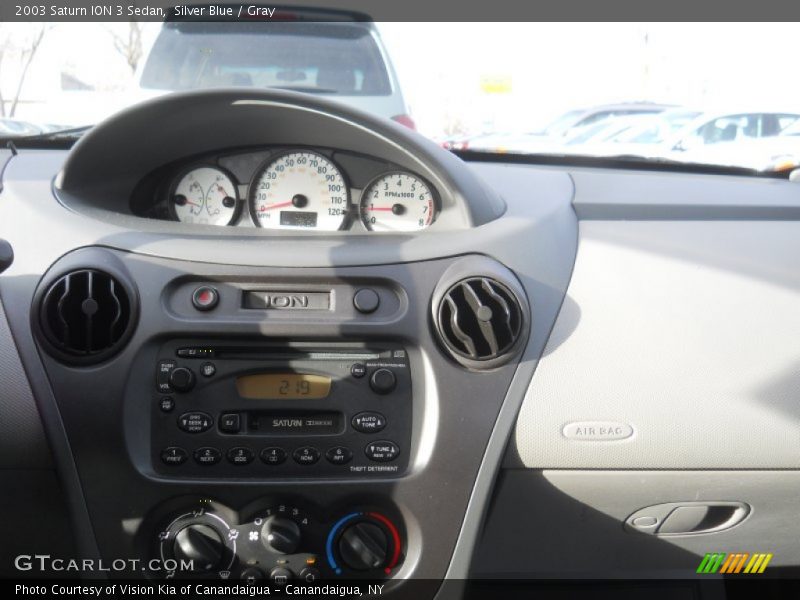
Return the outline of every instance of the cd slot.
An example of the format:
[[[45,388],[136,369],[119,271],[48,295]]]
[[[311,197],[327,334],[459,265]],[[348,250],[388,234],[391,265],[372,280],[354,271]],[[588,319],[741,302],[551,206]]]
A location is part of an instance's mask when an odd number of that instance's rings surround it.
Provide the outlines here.
[[[186,347],[178,349],[176,353],[179,358],[200,359],[212,359],[274,361],[282,362],[304,360],[337,361],[343,360],[363,362],[388,357],[391,353],[349,349],[339,351],[335,350],[317,350],[286,347],[256,346],[241,347],[225,346],[218,347]]]

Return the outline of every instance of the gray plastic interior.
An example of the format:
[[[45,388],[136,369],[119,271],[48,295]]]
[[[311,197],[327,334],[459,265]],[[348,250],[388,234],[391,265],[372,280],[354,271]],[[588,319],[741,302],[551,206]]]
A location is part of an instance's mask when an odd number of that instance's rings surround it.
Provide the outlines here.
[[[800,188],[791,182],[753,178],[463,163],[409,133],[349,111],[289,95],[233,104],[228,91],[209,96],[232,105],[221,117],[219,138],[202,137],[203,151],[264,143],[339,145],[419,169],[448,192],[453,227],[415,236],[270,235],[264,231],[235,232],[140,219],[126,211],[129,190],[151,169],[185,157],[192,136],[170,146],[138,134],[129,145],[115,143],[122,133],[154,131],[185,98],[150,105],[149,112],[134,113],[86,136],[70,156],[64,151],[24,150],[6,164],[0,201],[0,237],[12,243],[16,261],[0,278],[0,372],[12,393],[2,397],[4,478],[49,467],[40,418],[63,488],[81,554],[136,555],[147,545],[135,531],[152,507],[181,494],[208,493],[234,506],[286,491],[337,502],[368,493],[394,504],[404,520],[408,538],[407,561],[399,576],[607,577],[688,576],[706,551],[773,552],[775,566],[800,566],[800,531],[796,518],[800,459],[798,397]],[[413,475],[400,481],[295,483],[164,481],[142,468],[141,414],[136,411],[137,384],[127,378],[132,366],[150,375],[154,351],[163,336],[293,334],[329,339],[369,337],[401,339],[413,349],[416,415]],[[66,368],[39,351],[30,328],[31,303],[37,286],[68,268],[87,264],[125,269],[139,287],[143,317],[130,344],[117,358],[91,371]],[[468,373],[441,353],[429,327],[430,299],[447,268],[477,256],[503,264],[518,279],[532,307],[532,330],[517,362],[483,374]],[[320,324],[289,316],[265,326],[229,313],[202,319],[164,291],[194,280],[329,282],[345,295],[351,282],[363,277],[394,282],[405,290],[408,304],[361,323],[352,311]],[[740,503],[749,507],[746,517],[734,527],[706,534],[660,536],[626,529],[626,520],[648,506],[693,503]],[[564,437],[565,425],[611,423],[629,435],[580,440]],[[253,112],[296,119],[298,138],[270,118],[251,135],[239,120]],[[180,120],[183,126],[210,108],[201,102]],[[188,130],[165,129],[171,140]],[[115,501],[122,489],[132,501]]]

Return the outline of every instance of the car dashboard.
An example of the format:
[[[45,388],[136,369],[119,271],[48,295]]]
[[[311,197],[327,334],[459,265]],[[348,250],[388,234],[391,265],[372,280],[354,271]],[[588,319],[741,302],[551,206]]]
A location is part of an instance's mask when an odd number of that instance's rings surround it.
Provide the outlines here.
[[[0,199],[0,236],[14,248],[14,262],[0,277],[0,342],[0,374],[8,384],[0,420],[6,468],[56,470],[66,503],[78,552],[83,556],[167,561],[170,577],[259,582],[369,580],[400,594],[416,581],[432,582],[421,595],[446,594],[440,582],[475,577],[523,578],[675,575],[691,568],[708,548],[731,551],[770,537],[774,566],[796,566],[796,526],[784,527],[798,483],[792,340],[800,330],[797,314],[800,200],[793,182],[743,177],[490,162],[465,162],[402,127],[326,101],[293,93],[219,90],[168,96],[134,107],[93,128],[70,150],[21,150],[6,162]],[[665,526],[673,509],[698,507],[714,517]],[[163,571],[107,573],[108,577],[164,578]],[[28,504],[29,520],[43,518],[36,502]],[[741,375],[725,377],[732,364]]]

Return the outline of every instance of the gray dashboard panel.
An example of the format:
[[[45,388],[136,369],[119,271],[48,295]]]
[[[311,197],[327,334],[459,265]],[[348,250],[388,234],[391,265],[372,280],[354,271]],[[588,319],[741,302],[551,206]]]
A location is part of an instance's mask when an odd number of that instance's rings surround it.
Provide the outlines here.
[[[0,299],[0,380],[2,384],[2,394],[0,394],[0,469],[52,469],[53,465],[37,407],[28,381],[19,358],[16,345],[11,335],[2,301]]]
[[[3,202],[0,206],[0,222],[15,222],[15,228],[2,228],[0,234],[12,241],[19,260],[0,279],[0,288],[14,310],[10,319],[29,376],[41,383],[47,381],[28,326],[28,309],[35,286],[52,263],[77,248],[97,245],[132,253],[127,263],[146,279],[148,264],[160,264],[163,272],[219,275],[231,269],[246,273],[264,273],[266,266],[333,268],[342,273],[348,266],[373,266],[373,272],[426,273],[425,267],[413,263],[473,253],[477,250],[506,264],[520,279],[534,308],[533,329],[515,383],[511,412],[505,412],[504,421],[514,414],[562,301],[574,259],[577,228],[570,202],[573,189],[569,176],[564,173],[498,165],[482,165],[473,171],[505,198],[507,209],[503,218],[471,229],[437,234],[389,238],[365,237],[345,241],[335,236],[273,238],[260,232],[260,238],[232,235],[209,251],[209,243],[220,239],[207,233],[176,235],[174,229],[140,231],[142,220],[68,210],[53,199],[50,186],[64,159],[64,152],[26,151],[10,162]],[[118,548],[113,540],[113,515],[101,508],[112,489],[87,479],[82,482],[94,497],[89,499],[102,549]],[[455,537],[435,536],[424,541],[425,552],[433,552],[415,573],[428,576],[443,575],[450,560]],[[61,429],[55,402],[37,390],[48,411],[48,434],[57,441],[60,461],[88,451],[83,441],[70,451]],[[469,420],[479,419],[488,436],[504,397],[491,393]],[[447,469],[438,461],[429,476],[440,482],[455,473],[477,472],[479,461],[473,461],[471,466],[453,462]],[[94,537],[81,499],[74,500],[81,505],[75,518],[85,551],[93,551]],[[425,479],[417,476],[391,494],[403,505],[419,496]],[[422,538],[416,514],[407,514],[414,546],[406,575],[414,568]],[[71,395],[68,419],[71,428],[81,428],[86,422]],[[58,381],[80,382],[81,375],[49,365],[52,372],[59,371]],[[63,470],[79,496],[80,489],[74,466]],[[59,227],[53,227],[44,235],[30,235],[57,218]],[[472,488],[472,475],[458,483],[465,486],[464,506]],[[105,418],[115,414],[110,404],[91,417]],[[334,325],[316,331],[318,335],[331,336],[339,330]],[[118,444],[108,432],[98,437],[98,442]],[[173,485],[162,488],[178,494],[191,488]],[[142,300],[153,309],[158,302],[150,294]],[[247,497],[267,490],[248,485]],[[235,494],[215,485],[219,495],[235,498]],[[482,485],[478,494],[485,504],[489,488]],[[103,457],[97,457],[105,474],[111,466]],[[300,268],[293,276],[320,276]],[[450,377],[437,367],[441,386]],[[422,316],[416,326],[421,332],[428,327]],[[498,461],[490,468],[481,467],[492,478]],[[484,450],[470,439],[479,459]],[[118,360],[106,373],[120,372]],[[435,278],[428,277],[421,288],[435,284]],[[450,447],[454,453],[465,440],[461,439]],[[78,464],[78,471],[85,479],[89,472]],[[461,512],[451,515],[460,523],[464,521]],[[377,484],[375,491],[391,489],[385,484]],[[448,502],[456,496],[441,495],[441,502]],[[63,387],[57,384],[56,395],[63,398]],[[455,427],[460,421],[450,419],[446,427]],[[145,331],[136,335],[141,342],[149,334]],[[414,306],[423,315],[428,306]],[[142,501],[156,497],[148,494],[142,493]],[[164,315],[155,321],[164,324]],[[126,352],[122,360],[133,356]]]
[[[772,552],[771,567],[797,566],[800,547],[796,514],[796,500],[800,491],[800,474],[796,471],[644,471],[524,470],[506,469],[499,478],[496,496],[474,563],[473,576],[485,577],[572,578],[674,578],[692,578],[705,552]],[[745,502],[753,509],[742,523],[728,530],[704,535],[671,536],[666,538],[625,530],[623,522],[638,509],[666,501],[684,501],[688,500]]]
[[[562,311],[520,413],[507,464],[532,468],[663,468],[792,469],[800,467],[800,353],[797,342],[800,337],[800,223],[789,221],[664,221],[632,222],[586,221],[580,223],[580,242],[574,273]],[[634,434],[626,439],[598,441],[569,439],[561,432],[568,423],[610,421],[631,425]]]

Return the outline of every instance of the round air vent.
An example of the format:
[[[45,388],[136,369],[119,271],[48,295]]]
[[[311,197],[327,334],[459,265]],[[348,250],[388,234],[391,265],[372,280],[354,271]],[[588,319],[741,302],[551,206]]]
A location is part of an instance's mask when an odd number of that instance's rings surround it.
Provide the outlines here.
[[[525,310],[518,297],[509,287],[493,278],[485,277],[468,277],[450,286],[439,299],[434,317],[437,331],[444,347],[461,363],[474,368],[490,368],[504,362],[514,354],[526,332]]]
[[[133,328],[133,301],[131,292],[116,278],[106,272],[92,269],[82,269],[69,272],[52,282],[45,291],[40,304],[39,323],[43,339],[51,353],[69,362],[96,363],[108,358],[123,347]]]

